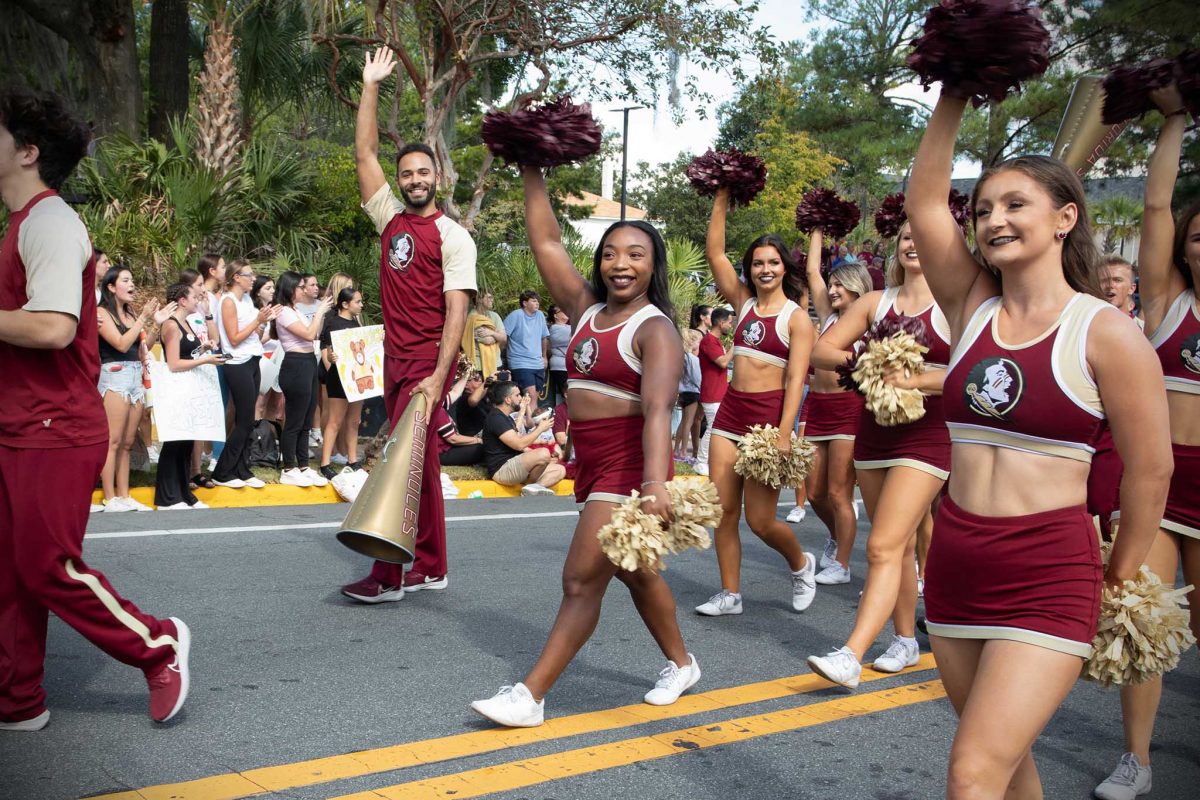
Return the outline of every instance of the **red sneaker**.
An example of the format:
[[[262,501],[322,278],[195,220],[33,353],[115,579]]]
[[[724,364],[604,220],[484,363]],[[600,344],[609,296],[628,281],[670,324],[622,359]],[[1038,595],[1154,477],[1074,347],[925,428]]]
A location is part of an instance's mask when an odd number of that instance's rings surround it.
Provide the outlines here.
[[[189,672],[190,630],[180,619],[172,617],[170,621],[175,626],[175,658],[147,679],[150,695],[150,715],[155,722],[166,722],[176,715],[183,705],[187,697],[189,689]]]
[[[48,723],[50,718],[50,714],[49,710],[44,710],[38,715],[29,719],[8,721],[0,720],[0,731],[10,731],[33,732],[42,730]]]
[[[403,599],[405,590],[403,586],[390,586],[384,585],[372,577],[369,576],[359,581],[343,586],[341,592],[348,597],[360,602],[370,604],[398,601]]]
[[[403,582],[403,588],[405,592],[410,593],[426,589],[439,590],[447,588],[448,584],[448,577],[444,575],[439,577],[422,575],[411,571],[405,574]]]

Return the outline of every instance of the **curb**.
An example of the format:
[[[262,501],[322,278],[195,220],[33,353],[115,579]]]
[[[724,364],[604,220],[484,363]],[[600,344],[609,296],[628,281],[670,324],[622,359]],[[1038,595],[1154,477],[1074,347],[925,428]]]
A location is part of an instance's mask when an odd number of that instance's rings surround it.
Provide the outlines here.
[[[212,508],[237,508],[270,506],[344,503],[332,486],[318,487],[301,487],[278,484],[269,484],[261,489],[236,489],[221,487],[210,489],[201,488],[194,491],[195,496]],[[521,491],[521,486],[504,486],[489,480],[461,480],[452,482],[459,492],[458,499],[466,499],[477,491],[485,498],[518,497]],[[139,487],[131,489],[130,495],[139,502],[153,507],[154,487]],[[574,496],[574,480],[562,480],[554,488],[556,496]],[[103,493],[99,489],[93,492],[91,503],[96,504],[102,503]]]

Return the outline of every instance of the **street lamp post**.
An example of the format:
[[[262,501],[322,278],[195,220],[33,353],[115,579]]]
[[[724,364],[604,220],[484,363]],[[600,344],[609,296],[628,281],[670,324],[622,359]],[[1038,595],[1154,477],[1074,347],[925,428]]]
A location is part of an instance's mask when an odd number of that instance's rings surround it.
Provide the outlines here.
[[[628,127],[629,111],[640,110],[644,107],[626,107],[619,109],[611,109],[613,113],[619,112],[623,114],[622,155],[622,169],[620,203],[620,220],[624,221],[626,217],[627,160],[628,154]]]

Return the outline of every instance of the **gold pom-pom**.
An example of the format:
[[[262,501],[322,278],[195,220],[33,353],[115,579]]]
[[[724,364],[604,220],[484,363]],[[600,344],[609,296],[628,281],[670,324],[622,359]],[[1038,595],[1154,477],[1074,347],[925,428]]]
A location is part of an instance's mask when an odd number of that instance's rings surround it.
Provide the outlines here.
[[[673,522],[666,526],[658,516],[644,512],[642,506],[645,500],[637,491],[614,509],[611,521],[596,533],[602,549],[609,559],[623,570],[634,571],[644,568],[658,572],[665,569],[664,554],[679,553],[689,548],[708,549],[711,540],[707,529],[718,524],[721,515],[717,490],[711,482],[680,477],[665,483],[674,515]]]
[[[1196,642],[1189,626],[1189,617],[1185,595],[1194,588],[1190,586],[1174,589],[1164,583],[1144,564],[1134,580],[1126,580],[1118,590],[1106,586],[1102,595],[1099,624],[1093,643],[1093,654],[1084,665],[1083,677],[1104,686],[1139,684],[1175,668],[1183,651]]]
[[[898,388],[886,382],[883,375],[895,370],[902,370],[907,376],[924,372],[924,355],[929,350],[910,333],[899,332],[885,338],[872,340],[867,343],[866,348],[858,357],[852,377],[865,399],[865,406],[874,416],[877,423],[886,427],[912,423],[922,418],[925,414],[924,397],[919,390]]]
[[[786,457],[776,447],[780,431],[778,427],[767,425],[755,425],[742,437],[738,447],[738,456],[734,466],[735,474],[773,488],[788,486],[794,487],[802,485],[813,465],[815,446],[791,433],[792,449]]]

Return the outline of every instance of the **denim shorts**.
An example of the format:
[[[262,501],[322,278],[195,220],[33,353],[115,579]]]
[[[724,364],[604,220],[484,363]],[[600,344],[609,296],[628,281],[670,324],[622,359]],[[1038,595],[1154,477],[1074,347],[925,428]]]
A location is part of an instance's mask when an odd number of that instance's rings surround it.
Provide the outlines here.
[[[102,399],[110,391],[120,394],[131,404],[145,401],[145,390],[142,379],[143,373],[143,364],[139,361],[101,363],[98,387]]]
[[[531,386],[535,387],[539,394],[543,393],[545,386],[545,373],[544,369],[527,369],[511,368],[512,381],[517,384],[522,393]]]

